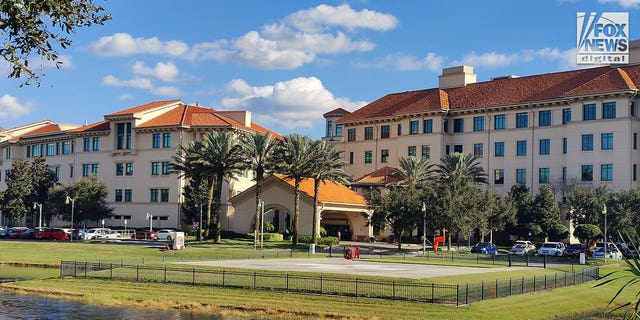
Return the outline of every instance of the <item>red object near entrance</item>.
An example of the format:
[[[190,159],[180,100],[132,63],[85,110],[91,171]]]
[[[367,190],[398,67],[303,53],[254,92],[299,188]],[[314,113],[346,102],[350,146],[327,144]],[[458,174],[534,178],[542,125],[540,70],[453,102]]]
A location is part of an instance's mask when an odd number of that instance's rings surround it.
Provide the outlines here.
[[[446,229],[444,228],[442,228],[441,236],[435,237],[434,238],[433,247],[435,252],[437,253],[439,243],[445,244],[444,243],[446,239]]]

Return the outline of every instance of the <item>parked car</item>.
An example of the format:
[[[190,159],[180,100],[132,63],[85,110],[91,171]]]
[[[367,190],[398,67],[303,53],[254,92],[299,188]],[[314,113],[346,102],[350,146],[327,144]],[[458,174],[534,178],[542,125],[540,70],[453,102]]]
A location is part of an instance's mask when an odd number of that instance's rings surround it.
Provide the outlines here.
[[[7,238],[9,230],[9,228],[2,227],[4,228],[0,228],[0,238]]]
[[[121,233],[115,230],[108,230],[102,237],[102,239],[117,239],[121,238]]]
[[[545,242],[540,248],[538,251],[538,255],[547,255],[558,256],[562,256],[565,249],[565,247],[564,243],[560,242]]]
[[[629,248],[625,251],[624,255],[625,257],[630,259],[633,258],[638,258],[639,256],[638,251],[634,249]]]
[[[9,230],[7,238],[12,239],[19,239],[20,235],[23,231],[27,230],[29,228],[23,227],[14,227]]]
[[[87,231],[84,236],[84,240],[102,239],[107,234],[111,231],[107,228],[92,228]]]
[[[584,253],[587,257],[591,255],[590,249],[587,245],[583,244],[569,244],[564,251],[563,255],[567,257],[579,257],[580,253]]]
[[[135,231],[135,232],[131,237],[131,239],[142,240],[158,240],[158,233],[152,230],[144,230],[142,231]]]
[[[480,242],[471,248],[471,253],[493,254],[497,254],[498,249],[496,245],[492,243],[488,242]]]
[[[508,253],[510,254],[517,255],[526,255],[535,254],[536,250],[536,248],[534,244],[529,241],[518,240],[512,247],[509,251]]]
[[[608,259],[621,260],[622,258],[622,253],[616,248],[612,246],[611,245],[608,249],[607,247],[606,258]],[[591,257],[594,258],[605,258],[605,256],[604,247],[597,247],[595,251],[593,253]]]
[[[162,229],[157,231],[158,239],[165,240],[172,240],[174,236],[174,230],[166,229]]]
[[[34,239],[35,237],[35,235],[36,229],[26,229],[19,234],[19,238],[22,239]]]
[[[69,234],[66,233],[63,229],[55,228],[49,228],[42,230],[36,231],[35,237],[38,239],[60,240],[65,240],[69,239]]]

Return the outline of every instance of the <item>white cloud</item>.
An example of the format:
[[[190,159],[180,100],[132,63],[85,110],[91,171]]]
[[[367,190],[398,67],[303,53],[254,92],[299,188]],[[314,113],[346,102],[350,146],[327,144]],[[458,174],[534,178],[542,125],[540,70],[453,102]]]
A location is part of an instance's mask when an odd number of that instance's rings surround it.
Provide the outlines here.
[[[638,8],[640,5],[640,0],[598,0],[599,3],[616,3],[622,7],[625,8]]]
[[[515,53],[501,53],[491,52],[479,54],[475,52],[470,53],[465,55],[461,61],[454,61],[449,65],[460,65],[462,64],[477,67],[494,68],[511,66],[515,64],[528,63],[535,61],[558,61],[562,69],[576,68],[575,57],[575,49],[570,49],[563,51],[557,48],[543,48],[541,49],[529,49],[521,50]]]
[[[516,54],[500,54],[493,52],[486,53],[482,54],[477,54],[474,52],[468,53],[470,54],[465,55],[462,61],[463,64],[472,66],[477,67],[497,67],[508,66],[514,63],[518,58]]]
[[[323,4],[311,9],[298,11],[285,18],[285,22],[295,27],[300,30],[308,32],[315,32],[321,29],[325,26],[341,26],[349,29],[364,28],[383,31],[395,28],[399,21],[392,15],[364,9],[360,11],[355,11],[347,4],[336,7]]]
[[[318,78],[312,77],[306,78],[303,77],[277,83],[271,86],[252,86],[241,79],[232,80],[225,87],[226,97],[220,102],[224,108],[243,108],[252,111],[261,122],[267,126],[271,123],[281,125],[289,129],[300,128],[308,128],[313,126],[313,122],[322,117],[322,114],[339,107],[347,109],[355,109],[367,103],[363,101],[354,102],[346,98],[336,98],[331,92],[326,89]]]
[[[111,75],[103,77],[102,82],[103,85],[117,87],[126,87],[140,89],[149,89],[153,88],[153,84],[152,84],[151,80],[147,79],[148,78],[135,77],[129,80],[121,80]]]
[[[173,97],[177,97],[181,95],[182,94],[180,89],[176,87],[172,86],[161,86],[163,87],[158,87],[150,89],[150,92],[155,95],[162,96]]]
[[[134,96],[131,94],[122,94],[118,96],[118,100],[130,100],[134,99]]]
[[[14,119],[18,118],[23,115],[29,114],[32,105],[28,104],[19,103],[17,98],[8,94],[4,94],[0,99],[0,119]]]
[[[188,45],[181,41],[172,40],[170,41],[160,41],[157,37],[147,38],[134,38],[130,34],[124,33],[116,33],[110,36],[105,36],[90,44],[89,48],[92,53],[102,56],[125,56],[137,54],[153,54],[178,57],[184,54],[188,51]]]
[[[179,75],[179,71],[177,67],[171,62],[165,63],[160,62],[156,64],[154,68],[147,67],[142,61],[136,61],[132,68],[132,72],[137,75],[150,76],[161,80],[167,82],[175,81]]]
[[[401,54],[399,53],[388,55],[380,61],[371,63],[367,62],[361,62],[356,65],[362,68],[378,68],[387,69],[387,68],[396,70],[405,71],[427,70],[434,71],[440,70],[444,61],[444,57],[436,55],[435,53],[430,52],[425,56],[420,58],[414,56]]]

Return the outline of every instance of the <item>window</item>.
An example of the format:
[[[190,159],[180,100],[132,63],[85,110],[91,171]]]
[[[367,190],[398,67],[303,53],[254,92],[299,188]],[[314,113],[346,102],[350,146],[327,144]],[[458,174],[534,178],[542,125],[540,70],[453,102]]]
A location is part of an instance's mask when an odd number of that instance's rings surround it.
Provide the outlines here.
[[[637,164],[633,164],[632,167],[632,179],[633,181],[637,181]]]
[[[7,160],[11,159],[11,147],[6,147],[5,150],[5,159]]]
[[[98,173],[99,165],[97,164],[84,164],[82,165],[83,171],[83,177],[86,177],[90,175],[97,175]]]
[[[478,144],[474,144],[473,151],[473,155],[478,158],[482,158],[483,156],[483,144],[481,143],[476,143]]]
[[[92,150],[95,151],[99,151],[100,147],[100,138],[98,137],[93,137],[92,142]]]
[[[613,133],[602,133],[601,136],[601,150],[612,150],[613,148]]]
[[[540,139],[539,142],[539,154],[542,155],[549,155],[550,153],[550,139]]]
[[[567,179],[567,167],[562,167],[562,182],[565,183],[566,183]]]
[[[90,165],[88,164],[83,164],[82,167],[82,176],[85,177],[89,176],[90,169]]]
[[[408,156],[411,156],[415,157],[417,154],[417,150],[416,146],[408,146],[408,150],[407,152]]]
[[[484,116],[473,117],[474,124],[473,127],[473,131],[484,131]]]
[[[119,150],[131,149],[131,123],[119,123],[116,125],[117,137],[117,143],[116,148]]]
[[[543,111],[539,111],[539,126],[551,126],[552,122],[552,115],[551,110],[541,110]]]
[[[526,184],[526,169],[516,169],[516,183],[522,184]]]
[[[417,120],[413,120],[411,121],[410,122],[410,134],[418,134],[419,132],[419,121]]]
[[[381,150],[381,157],[380,159],[381,163],[387,163],[388,161],[389,154],[389,150],[388,149],[385,149]]]
[[[59,180],[60,176],[60,167],[58,166],[54,166],[56,167],[49,167],[49,169],[53,172],[57,179],[58,178]]]
[[[349,164],[353,164],[354,162],[354,154],[353,152],[349,152]]]
[[[571,110],[570,108],[566,108],[562,110],[562,123],[563,125],[569,123],[571,120]]]
[[[563,137],[562,142],[562,154],[567,154],[567,138],[565,137]]]
[[[453,119],[454,133],[459,133],[464,132],[464,118],[455,118],[457,119]]]
[[[69,165],[70,169],[70,178],[73,178],[74,174],[74,168],[73,164],[71,164]]]
[[[592,151],[593,149],[593,135],[591,134],[584,134],[586,135],[582,135],[582,151]]]
[[[116,163],[116,176],[121,176],[126,175],[128,176],[133,175],[133,163]]]
[[[336,132],[335,136],[340,137],[344,136],[343,135],[343,125],[341,124],[336,124],[335,129],[336,127]]]
[[[516,128],[527,128],[528,126],[528,114],[525,112],[521,113],[517,113],[516,116]]]
[[[98,175],[98,173],[99,165],[97,164],[91,164],[91,174],[94,175]]]
[[[494,118],[494,129],[497,130],[504,130],[506,127],[506,116],[505,114],[501,114],[499,115],[495,115]]]
[[[156,133],[152,134],[152,148],[160,148],[160,135],[159,133]]]
[[[158,196],[159,194],[159,189],[150,189],[150,202],[158,202],[159,198]]]
[[[422,147],[421,154],[422,158],[426,159],[430,159],[430,146],[428,145],[422,145]]]
[[[32,156],[35,157],[39,156],[40,154],[40,146],[38,145],[33,145],[31,149],[32,151]]]
[[[526,156],[527,152],[527,141],[525,140],[520,140],[522,141],[517,141],[517,151],[516,155],[519,156]]]
[[[90,138],[84,138],[83,141],[83,151],[86,152],[90,151],[91,143]]]
[[[443,131],[446,133],[450,132],[449,131],[449,123],[448,119],[444,119],[443,124]]]
[[[160,189],[160,202],[168,202],[169,200],[169,189]]]
[[[461,145],[454,145],[454,149],[453,152],[456,153],[456,152],[459,153],[463,153],[463,146]]]
[[[71,141],[64,141],[62,144],[62,153],[63,155],[70,154],[74,151],[72,149],[72,145]]]
[[[497,169],[495,170],[494,171],[494,184],[497,185],[503,185],[504,183],[504,169]]]
[[[159,162],[155,162],[155,161],[151,163],[151,175],[159,175]]]
[[[433,123],[432,119],[426,119],[424,120],[423,121],[423,133],[432,133],[433,131]]]
[[[586,104],[584,105],[583,106],[583,120],[595,120],[596,118],[596,105],[594,104]]]
[[[602,118],[605,119],[611,119],[616,118],[616,102],[604,102],[602,108]]]
[[[171,134],[169,133],[163,133],[162,138],[163,136],[163,148],[170,148],[171,144]]]
[[[124,172],[124,164],[122,163],[116,163],[116,176],[123,176]]]
[[[449,145],[445,145],[445,154],[448,155],[450,154],[450,147]]]
[[[124,192],[124,202],[132,202],[132,189],[125,189]]]
[[[539,183],[541,184],[545,184],[549,183],[550,168],[539,168]]]
[[[115,202],[122,202],[123,200],[123,194],[122,189],[116,189],[115,192]]]
[[[128,176],[133,175],[133,163],[126,163],[125,166],[125,174]]]
[[[333,136],[332,123],[333,123],[332,120],[327,120],[326,125],[326,132],[325,136],[327,137],[331,137]]]
[[[612,181],[613,177],[613,164],[601,164],[601,181]]]
[[[26,146],[26,158],[30,158],[31,156],[31,146]]]
[[[504,142],[495,142],[495,148],[494,146],[495,152],[495,157],[504,157]]]
[[[162,162],[162,173],[163,175],[167,175],[171,173],[171,167],[170,162]]]
[[[381,135],[381,139],[385,139],[390,137],[390,126],[388,125],[382,125],[380,129]]]
[[[355,141],[356,139],[356,129],[354,128],[350,128],[346,131],[348,131],[348,135],[347,140],[350,141]]]
[[[364,162],[367,164],[373,163],[372,162],[372,151],[365,151],[365,158]]]
[[[402,135],[402,124],[397,124],[397,135],[400,136]]]
[[[49,143],[47,144],[46,145],[46,156],[54,156],[56,152],[56,144],[54,143]]]
[[[366,140],[372,140],[373,138],[373,127],[365,127],[364,130],[365,131],[364,138]]]
[[[591,165],[582,165],[581,168],[581,181],[593,181],[593,166]]]
[[[6,182],[9,177],[11,173],[11,170],[5,170],[5,180]]]

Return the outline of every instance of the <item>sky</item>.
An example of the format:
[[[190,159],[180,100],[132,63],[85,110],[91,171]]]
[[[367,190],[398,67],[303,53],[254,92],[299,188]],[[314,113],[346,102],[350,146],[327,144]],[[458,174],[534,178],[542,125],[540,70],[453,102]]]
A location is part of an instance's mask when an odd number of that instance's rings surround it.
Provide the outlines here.
[[[184,1],[162,0],[94,0],[113,16],[104,24],[78,30],[71,35],[72,47],[60,50],[63,64],[60,69],[44,67],[40,86],[19,86],[23,81],[5,77],[9,70],[4,60],[0,64],[0,127],[8,128],[47,119],[63,124],[81,124],[101,121],[106,114],[153,101],[180,99],[189,104],[196,104],[218,110],[250,110],[254,122],[282,134],[299,133],[319,138],[325,135],[323,114],[339,107],[353,111],[388,94],[437,87],[442,68],[465,64],[472,66],[480,81],[503,75],[530,75],[575,69],[576,12],[629,12],[629,38],[640,39],[640,0],[623,0],[437,1],[417,0],[395,1],[383,0],[329,1],[200,0]]]

